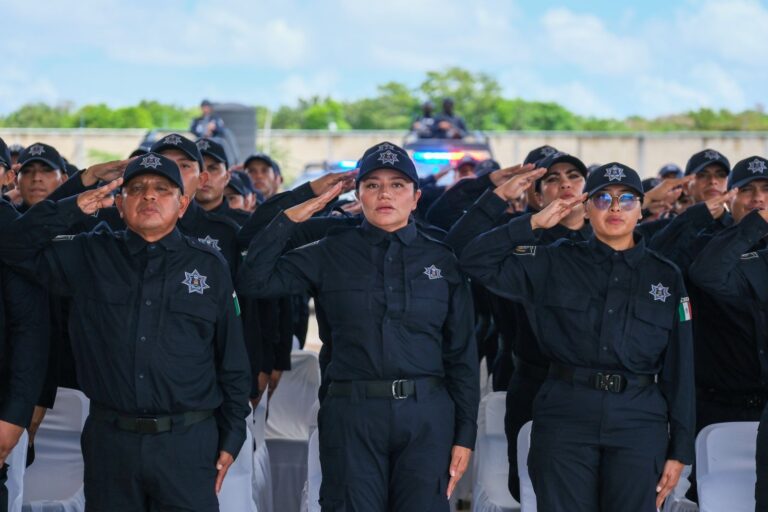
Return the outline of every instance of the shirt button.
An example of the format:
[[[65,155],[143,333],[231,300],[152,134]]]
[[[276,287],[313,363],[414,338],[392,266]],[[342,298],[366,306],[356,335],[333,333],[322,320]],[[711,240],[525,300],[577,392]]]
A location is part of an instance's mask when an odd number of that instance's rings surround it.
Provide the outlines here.
[[[156,245],[152,244],[148,246],[148,248],[151,252],[152,251],[156,249]]]
[[[392,287],[391,285],[387,287],[389,291],[393,291],[393,285]]]
[[[143,373],[139,373],[138,375],[139,379],[143,379],[144,378],[144,374]]]
[[[394,259],[390,256],[391,257],[387,257],[387,262],[390,262],[390,264],[393,260]]]
[[[765,353],[764,349],[760,349],[759,352],[760,354],[764,354]]]
[[[602,349],[603,351],[607,351],[608,349],[608,347],[607,346],[603,346]]]
[[[152,302],[151,300],[147,300],[145,303],[147,306],[151,306]]]
[[[619,280],[619,279],[618,277],[614,277],[613,281],[616,282],[620,281]]]
[[[140,341],[146,341],[146,337],[145,336],[141,336],[140,339]]]
[[[614,310],[612,309],[608,309],[608,313],[611,314],[613,314]]]

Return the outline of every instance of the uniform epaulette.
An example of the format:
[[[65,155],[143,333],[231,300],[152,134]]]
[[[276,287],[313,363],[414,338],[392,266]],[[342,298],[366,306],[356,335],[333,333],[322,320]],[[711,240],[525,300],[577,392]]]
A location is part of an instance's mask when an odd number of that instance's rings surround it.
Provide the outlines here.
[[[448,244],[442,240],[439,239],[432,235],[433,234],[428,233],[420,227],[417,227],[417,233],[428,241],[436,243],[444,247],[449,251],[454,252],[453,248]]]
[[[230,218],[224,215],[207,212],[203,212],[205,218],[212,221],[227,225],[233,228],[236,232],[240,230],[240,226],[237,222]]]
[[[560,246],[570,247],[585,246],[589,243],[585,241],[577,241],[566,238],[559,238],[553,242],[550,246],[555,247],[562,247]]]
[[[663,263],[670,266],[677,271],[680,272],[678,265],[660,253],[653,249],[647,248],[647,253]]]
[[[208,253],[221,260],[226,261],[219,250],[204,242],[195,237],[184,235],[182,237],[189,246],[202,251]]]

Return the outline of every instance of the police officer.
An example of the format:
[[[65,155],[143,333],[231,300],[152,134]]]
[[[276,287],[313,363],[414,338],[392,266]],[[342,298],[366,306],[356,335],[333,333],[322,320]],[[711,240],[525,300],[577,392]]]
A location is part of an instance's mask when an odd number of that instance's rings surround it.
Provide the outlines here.
[[[510,346],[514,359],[514,371],[505,383],[506,397],[505,432],[507,437],[509,469],[508,486],[513,497],[519,501],[520,495],[517,461],[517,438],[520,428],[532,418],[533,400],[547,377],[549,362],[540,351],[535,332],[529,321],[523,304],[494,295],[493,304],[495,321],[498,326],[504,344]],[[498,176],[509,178],[497,187],[484,193],[481,197],[453,227],[446,240],[459,254],[472,238],[510,220],[507,210],[509,202],[521,193],[516,181],[509,180],[513,176],[533,171],[534,163],[499,171]],[[541,168],[536,183],[538,201],[544,208],[555,201],[572,201],[583,194],[587,170],[585,164],[577,158],[564,152],[555,152],[540,161]],[[519,242],[528,245],[548,245],[560,239],[566,239],[576,242],[587,241],[592,234],[591,226],[585,222],[583,207],[578,205],[554,226],[533,232],[533,238]]]
[[[745,356],[751,356],[753,361],[744,361],[744,370],[760,379],[754,381],[753,404],[740,403],[741,411],[737,411],[738,404],[732,403],[733,414],[738,414],[742,420],[754,420],[759,415],[759,427],[756,451],[757,480],[755,486],[756,512],[768,509],[768,353],[766,306],[768,302],[768,273],[766,269],[767,252],[765,239],[768,230],[768,160],[754,155],[734,165],[733,175],[738,191],[735,203],[741,203],[737,210],[745,216],[736,225],[717,233],[701,251],[690,269],[690,278],[704,290],[715,296],[725,298],[730,301],[749,302],[750,309],[755,312],[755,322],[759,330],[749,346],[735,347]],[[762,414],[755,410],[755,405],[763,405]]]
[[[67,175],[63,172],[63,162],[57,150],[49,145],[37,142],[31,145],[21,152],[18,159],[17,183],[22,200],[22,204],[18,207],[18,211],[23,213],[31,207],[46,198],[60,185],[67,179]]]
[[[442,103],[443,110],[436,120],[434,131],[434,137],[438,138],[461,139],[466,135],[467,131],[465,123],[462,117],[455,114],[454,109],[454,102],[452,98],[445,98]]]
[[[224,136],[224,123],[220,116],[214,115],[212,103],[207,99],[202,101],[200,106],[202,115],[194,119],[191,124],[189,131],[193,133],[198,137],[220,137]]]
[[[674,265],[646,248],[643,238],[634,236],[634,228],[640,218],[641,182],[635,170],[616,162],[601,166],[587,178],[585,196],[555,200],[533,216],[522,216],[471,241],[459,258],[467,272],[498,295],[525,302],[542,351],[550,362],[549,374],[534,402],[529,468],[540,511],[656,510],[676,485],[684,464],[693,462],[694,407],[690,323],[684,309],[688,301],[681,275]],[[549,247],[521,245],[534,238],[534,230],[552,228],[581,204],[585,197],[589,198],[584,208],[595,234],[586,242],[562,241]],[[514,177],[508,187],[513,195],[530,186],[542,170]]]
[[[434,106],[431,100],[427,100],[421,105],[422,111],[421,115],[416,118],[412,124],[411,129],[420,139],[431,138],[434,136],[433,130],[434,132],[435,118],[433,112]]]
[[[90,511],[188,510],[205,511],[219,510],[216,496],[229,466],[245,440],[249,376],[236,299],[227,265],[219,252],[193,238],[183,236],[175,226],[189,203],[177,164],[159,154],[150,153],[131,162],[125,172],[125,184],[116,199],[111,195],[123,179],[58,202],[44,201],[11,224],[0,239],[0,257],[9,264],[28,272],[57,292],[74,298],[70,327],[80,383],[92,405],[82,438],[85,467],[85,497]],[[74,223],[101,208],[111,206],[114,200],[129,229],[115,233],[108,230],[64,237]]]
[[[265,200],[270,198],[278,192],[283,181],[279,165],[268,155],[264,153],[256,153],[246,158],[243,165],[243,169],[251,179],[254,186],[263,196]]]
[[[5,265],[0,264],[0,458],[0,512],[8,511],[8,492],[5,486],[9,466],[5,462],[11,451],[18,442],[25,429],[30,426],[35,406],[41,393],[46,374],[49,342],[48,305],[43,290],[14,272]],[[0,230],[19,216],[11,205],[0,198]],[[4,142],[0,138],[0,166],[10,169],[10,154]]]
[[[321,195],[284,211],[253,239],[238,282],[242,293],[277,296],[312,291],[326,313],[334,346],[323,378],[331,383],[319,413],[320,453],[323,476],[320,499],[323,510],[386,511],[429,511],[449,509],[447,499],[465,470],[475,441],[479,385],[475,345],[472,339],[472,306],[468,286],[450,249],[420,232],[410,216],[419,198],[415,166],[405,151],[391,143],[382,143],[365,152],[356,183],[365,218],[361,226],[334,232],[318,242],[281,255],[281,251],[299,224],[326,206],[342,189],[344,183],[338,183]]]
[[[206,183],[200,186],[196,192],[195,199],[206,212],[224,216],[234,220],[238,225],[242,225],[250,215],[242,210],[232,209],[224,196],[225,189],[231,180],[232,173],[229,169],[226,153],[222,145],[211,139],[201,138],[195,142],[203,157],[204,163],[204,169],[208,176]]]

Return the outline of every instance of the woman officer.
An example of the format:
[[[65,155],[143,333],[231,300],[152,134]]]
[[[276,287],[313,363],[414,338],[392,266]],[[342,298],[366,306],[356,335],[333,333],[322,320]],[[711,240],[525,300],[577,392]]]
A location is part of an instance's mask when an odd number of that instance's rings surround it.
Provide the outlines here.
[[[355,182],[365,218],[361,226],[333,232],[319,241],[280,255],[296,226],[324,208],[342,189],[342,182],[321,195],[284,211],[252,240],[239,280],[238,293],[262,297],[311,292],[325,311],[334,345],[323,379],[331,383],[319,413],[320,454],[323,479],[320,494],[321,509],[371,512],[392,510],[420,512],[449,510],[447,498],[467,467],[475,439],[479,389],[479,380],[470,289],[450,248],[418,231],[411,216],[420,196],[415,166],[405,151],[387,142],[367,150]]]
[[[645,247],[643,238],[632,233],[641,216],[642,185],[636,172],[623,164],[612,163],[599,167],[587,179],[584,196],[574,199],[557,199],[537,214],[520,217],[471,241],[461,255],[461,264],[469,275],[499,295],[525,303],[542,352],[550,362],[549,374],[534,403],[529,469],[541,512],[647,511],[655,511],[676,484],[684,464],[692,463],[694,422],[692,347],[687,299],[681,275],[675,266]],[[586,243],[563,240],[549,246],[521,246],[519,241],[532,240],[534,230],[554,227],[588,197],[584,211],[595,233]],[[537,170],[513,178],[507,187],[525,191],[538,176]]]

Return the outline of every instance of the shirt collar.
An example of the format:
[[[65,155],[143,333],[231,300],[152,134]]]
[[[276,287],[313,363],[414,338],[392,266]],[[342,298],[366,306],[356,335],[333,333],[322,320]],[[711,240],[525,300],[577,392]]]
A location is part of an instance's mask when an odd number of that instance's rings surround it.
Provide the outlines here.
[[[622,251],[617,251],[600,241],[594,234],[589,238],[588,245],[594,258],[595,262],[599,263],[604,261],[611,257],[614,253],[620,254],[629,266],[635,268],[639,263],[645,252],[645,242],[643,237],[635,232],[634,236],[635,242],[635,246],[629,249]]]
[[[361,225],[362,232],[367,240],[372,244],[377,244],[386,239],[390,239],[394,237],[398,238],[404,245],[409,245],[416,239],[417,231],[413,218],[410,218],[408,224],[402,228],[392,233],[383,230],[374,226],[364,219]]]
[[[126,244],[131,254],[135,255],[142,251],[150,243],[140,236],[140,235],[129,229],[126,229]],[[183,242],[181,234],[178,229],[179,228],[174,227],[173,231],[155,243],[162,245],[167,250],[171,251],[178,250],[181,246]]]

